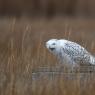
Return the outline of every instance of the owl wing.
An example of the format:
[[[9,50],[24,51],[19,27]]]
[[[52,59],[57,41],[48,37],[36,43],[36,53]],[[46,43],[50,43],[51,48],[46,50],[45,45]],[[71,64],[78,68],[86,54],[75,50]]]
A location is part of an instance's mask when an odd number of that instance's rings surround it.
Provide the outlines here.
[[[63,49],[66,54],[71,58],[71,60],[75,61],[77,63],[89,63],[90,58],[89,54],[86,49],[82,47],[78,44],[73,42],[69,42],[69,40],[65,45]]]

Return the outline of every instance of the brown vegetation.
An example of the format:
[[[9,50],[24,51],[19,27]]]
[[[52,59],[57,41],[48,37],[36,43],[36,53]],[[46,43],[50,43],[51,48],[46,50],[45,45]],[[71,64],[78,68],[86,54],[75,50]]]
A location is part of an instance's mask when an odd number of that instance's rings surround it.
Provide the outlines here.
[[[45,16],[45,15],[50,17],[50,16],[52,17],[53,16],[62,14],[67,15],[74,15],[78,16],[80,15],[85,16],[83,15],[88,16],[95,16],[95,1],[93,0],[87,0],[89,1],[83,0],[0,0],[0,14],[3,15],[15,15],[19,17],[23,15],[27,15],[38,16],[38,15]]]
[[[33,70],[38,68],[39,67],[53,67],[59,64],[54,56],[48,52],[46,48],[45,47],[45,43],[48,39],[55,38],[63,38],[71,40],[76,42],[84,46],[89,51],[93,54],[95,54],[95,26],[95,21],[93,20],[74,19],[70,19],[66,18],[65,19],[61,18],[53,19],[50,21],[43,19],[38,19],[32,20],[34,19],[28,19],[24,18],[20,19],[11,18],[9,19],[0,19],[0,95],[54,95],[94,95],[95,91],[94,89],[95,87],[95,81],[94,74],[86,74],[82,80],[80,82],[80,74],[74,74],[75,78],[73,79],[65,79],[64,75],[59,75],[58,77],[54,77],[54,79],[48,79],[48,75],[43,72],[45,75],[42,74],[42,77],[39,78],[40,74],[37,78],[33,80],[33,73],[32,75]],[[72,74],[71,73],[70,78],[74,75]],[[69,76],[69,73],[65,75]]]

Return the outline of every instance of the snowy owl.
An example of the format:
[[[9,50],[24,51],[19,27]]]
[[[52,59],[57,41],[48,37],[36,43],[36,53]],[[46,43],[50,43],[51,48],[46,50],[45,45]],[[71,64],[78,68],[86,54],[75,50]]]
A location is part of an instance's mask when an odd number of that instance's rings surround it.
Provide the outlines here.
[[[88,64],[86,65],[92,65],[90,64],[94,65],[95,64],[95,60],[94,56],[91,55],[85,48],[74,42],[63,39],[58,39],[60,40],[56,39],[52,39],[48,41],[47,40],[46,45],[47,49],[56,56],[57,56],[57,57],[61,63],[66,63],[75,65],[79,65],[78,66],[83,64],[84,65]]]

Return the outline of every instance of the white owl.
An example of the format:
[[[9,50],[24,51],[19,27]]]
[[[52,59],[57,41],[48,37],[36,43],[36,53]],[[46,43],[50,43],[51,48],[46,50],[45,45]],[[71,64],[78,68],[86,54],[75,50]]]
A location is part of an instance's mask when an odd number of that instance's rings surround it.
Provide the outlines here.
[[[63,39],[58,39],[60,40],[56,39],[52,39],[46,42],[46,46],[50,52],[54,54],[56,57],[57,55],[57,57],[60,61],[60,62],[64,64],[65,63],[67,63],[73,65],[73,66],[78,65],[78,66],[82,64],[85,65],[87,64],[88,65],[92,64],[93,66],[95,64],[95,60],[94,56],[93,56],[84,48],[78,44],[74,42]]]

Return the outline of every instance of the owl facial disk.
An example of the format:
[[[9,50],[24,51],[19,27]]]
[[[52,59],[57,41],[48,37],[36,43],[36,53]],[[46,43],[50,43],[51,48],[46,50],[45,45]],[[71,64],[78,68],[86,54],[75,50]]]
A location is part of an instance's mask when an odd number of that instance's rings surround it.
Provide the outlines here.
[[[46,42],[46,46],[50,51],[54,51],[56,49],[56,45],[57,39],[52,39]]]

